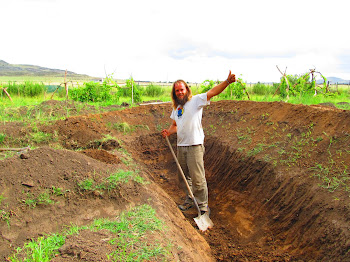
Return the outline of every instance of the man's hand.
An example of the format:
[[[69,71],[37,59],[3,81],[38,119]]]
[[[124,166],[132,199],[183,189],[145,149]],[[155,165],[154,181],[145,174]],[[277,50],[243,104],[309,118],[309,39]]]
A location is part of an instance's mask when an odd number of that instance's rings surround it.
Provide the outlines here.
[[[161,132],[161,133],[164,138],[170,135],[170,133],[167,129],[163,129]]]
[[[236,81],[235,74],[232,74],[230,69],[227,79],[211,89],[207,92],[207,99],[208,101],[213,97],[219,94],[227,87],[232,83]]]
[[[235,74],[231,74],[231,70],[230,69],[229,74],[227,78],[227,82],[230,84],[237,81],[236,80]]]

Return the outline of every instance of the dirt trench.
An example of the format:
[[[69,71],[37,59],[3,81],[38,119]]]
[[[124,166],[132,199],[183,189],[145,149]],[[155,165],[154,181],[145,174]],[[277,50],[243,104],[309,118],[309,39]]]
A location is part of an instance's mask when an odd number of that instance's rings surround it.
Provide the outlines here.
[[[310,187],[308,183],[299,180],[293,175],[280,174],[269,164],[253,157],[248,157],[236,151],[229,145],[222,143],[219,138],[209,137],[205,143],[206,151],[204,157],[209,190],[209,204],[211,208],[211,218],[215,225],[214,228],[202,233],[209,244],[213,255],[217,261],[350,261],[348,256],[349,248],[349,236],[348,219],[345,212],[342,221],[334,214],[338,212],[321,200],[322,196],[318,187]],[[161,186],[171,197],[178,204],[183,202],[183,193],[178,187],[177,168],[167,145],[157,134],[138,137],[133,144],[140,160],[146,165],[153,180]],[[197,228],[193,218],[197,216],[197,212],[194,208],[183,213],[195,229]],[[171,139],[174,149],[176,145],[175,136]]]
[[[53,134],[55,139],[45,144],[38,144],[38,149],[32,150],[23,158],[14,157],[0,161],[0,190],[6,199],[1,207],[12,214],[10,229],[3,220],[0,226],[0,254],[3,259],[26,241],[56,230],[72,222],[82,223],[104,215],[114,216],[127,206],[142,204],[152,198],[151,204],[171,229],[170,238],[183,250],[172,250],[174,260],[185,261],[236,261],[350,261],[350,219],[348,190],[329,191],[309,170],[316,163],[323,167],[328,167],[332,159],[332,173],[339,171],[349,176],[350,150],[350,112],[327,107],[296,105],[281,102],[263,103],[248,101],[221,101],[213,103],[203,111],[203,126],[206,136],[205,144],[206,150],[205,159],[206,175],[208,179],[211,217],[215,224],[214,228],[203,233],[199,232],[193,220],[197,213],[193,208],[182,215],[175,203],[182,203],[183,194],[178,187],[176,166],[166,142],[160,135],[160,130],[169,126],[170,104],[153,105],[129,108],[119,111],[71,117],[40,126],[40,131]],[[124,156],[117,151],[120,147],[131,154],[142,174],[156,182],[145,188],[133,185],[127,185],[110,197],[95,195],[85,195],[76,190],[76,182],[95,174],[94,170],[107,170],[101,173],[101,180],[108,169],[127,168],[121,160]],[[48,190],[53,186],[71,190],[67,197],[57,197],[61,204],[52,206],[42,206],[32,209],[22,205],[27,193],[38,194],[43,190]],[[32,129],[18,122],[0,124],[0,130],[9,137],[9,147],[19,147],[30,140]],[[82,246],[77,247],[77,252],[93,243],[100,244],[93,235],[86,239],[69,239],[68,247],[81,240]],[[127,133],[112,127],[119,123],[127,123],[133,129]],[[100,246],[87,254],[92,262],[96,250],[102,257],[106,253]],[[101,206],[100,214],[90,212],[97,206]],[[177,139],[173,135],[171,141],[175,149]],[[65,259],[68,254],[62,253],[60,258]],[[102,139],[108,134],[109,140]],[[65,150],[56,149],[58,145]]]

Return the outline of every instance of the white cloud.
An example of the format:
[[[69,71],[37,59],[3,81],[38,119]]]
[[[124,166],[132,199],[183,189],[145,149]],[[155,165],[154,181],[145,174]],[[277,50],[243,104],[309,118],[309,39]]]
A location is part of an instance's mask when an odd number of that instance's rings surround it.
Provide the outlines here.
[[[190,81],[200,82],[206,79],[224,79],[230,69],[246,81],[278,81],[280,76],[276,66],[287,67],[287,74],[301,74],[315,67],[324,74],[350,79],[349,49],[347,31],[347,6],[344,1],[337,0],[329,1],[301,0],[287,1],[265,0],[230,1],[226,0],[210,1],[166,1],[154,0],[146,1],[136,0],[126,1],[104,0],[97,1],[87,0],[3,0],[0,4],[3,22],[0,26],[3,38],[0,42],[0,58],[10,63],[32,64],[54,68],[67,69],[71,71],[97,76],[115,72],[116,78],[128,78],[132,74],[135,79],[157,81],[171,81],[180,78]]]

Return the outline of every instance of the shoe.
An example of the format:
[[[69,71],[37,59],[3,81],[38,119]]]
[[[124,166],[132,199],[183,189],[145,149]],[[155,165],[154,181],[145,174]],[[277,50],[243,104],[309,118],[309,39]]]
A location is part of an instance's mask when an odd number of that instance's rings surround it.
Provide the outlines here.
[[[207,211],[201,210],[201,215],[203,215],[207,213],[209,218],[211,212],[209,206]]]
[[[193,205],[195,204],[186,202],[183,204],[178,205],[178,206],[181,211],[185,211],[193,207]]]

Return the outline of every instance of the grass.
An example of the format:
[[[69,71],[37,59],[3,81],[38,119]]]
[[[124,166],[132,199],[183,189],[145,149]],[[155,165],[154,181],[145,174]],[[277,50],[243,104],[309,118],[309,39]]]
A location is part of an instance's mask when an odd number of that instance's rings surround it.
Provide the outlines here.
[[[51,198],[50,194],[48,191],[44,191],[37,196],[32,195],[34,194],[28,193],[27,192],[27,197],[22,201],[28,206],[34,208],[38,205],[46,205],[53,204],[54,202]]]
[[[0,145],[2,145],[6,137],[6,134],[0,133]]]
[[[121,122],[119,123],[114,123],[113,125],[109,124],[114,129],[118,130],[118,131],[123,133],[124,134],[128,134],[133,132],[137,130],[137,129],[141,129],[150,130],[148,126],[149,125],[130,125],[126,122]]]
[[[243,152],[248,156],[252,156],[261,157],[264,161],[269,162],[274,166],[284,166],[288,168],[304,166],[307,165],[312,176],[320,180],[319,186],[326,189],[330,192],[341,191],[350,192],[350,177],[349,179],[350,170],[349,165],[345,161],[350,152],[345,146],[350,138],[350,135],[338,137],[333,137],[324,132],[320,135],[314,136],[314,124],[312,123],[300,128],[301,133],[292,135],[292,127],[284,126],[279,126],[279,124],[270,121],[267,114],[263,114],[260,119],[260,124],[263,124],[270,128],[266,132],[267,136],[255,145],[251,145],[252,141],[250,135],[254,135],[253,129],[235,128],[238,144],[247,145],[250,149],[243,147],[238,148],[238,152]],[[326,153],[328,156],[328,163],[308,163],[311,156],[317,154],[319,143],[328,141],[328,145]],[[278,155],[274,157],[267,152],[276,147]],[[275,141],[275,144],[270,143],[264,144],[260,142]]]
[[[119,217],[112,219],[103,218],[95,219],[90,225],[79,227],[72,225],[64,233],[56,233],[40,237],[24,244],[23,248],[17,248],[15,253],[8,258],[8,261],[17,262],[21,261],[36,262],[44,262],[49,261],[59,254],[58,249],[63,246],[68,235],[76,235],[83,230],[89,230],[95,232],[106,230],[112,233],[112,237],[108,242],[115,250],[109,254],[106,254],[106,259],[113,261],[155,261],[166,260],[170,255],[169,251],[170,245],[155,241],[149,236],[154,232],[164,231],[164,223],[157,218],[155,210],[150,205],[142,205],[134,208],[127,212],[122,212]]]
[[[113,173],[108,177],[104,179],[99,183],[97,183],[94,179],[90,178],[87,178],[79,182],[78,183],[78,189],[82,191],[93,191],[98,190],[102,194],[101,190],[107,190],[108,192],[114,189],[118,188],[118,186],[122,183],[127,183],[131,180],[141,184],[145,184],[146,182],[143,177],[137,175],[137,172],[131,171],[119,170],[118,172],[114,173]]]
[[[0,221],[1,220],[6,222],[9,227],[10,225],[10,219],[11,213],[9,211],[3,210],[2,205],[2,201],[6,198],[2,195],[4,194],[0,194]]]

